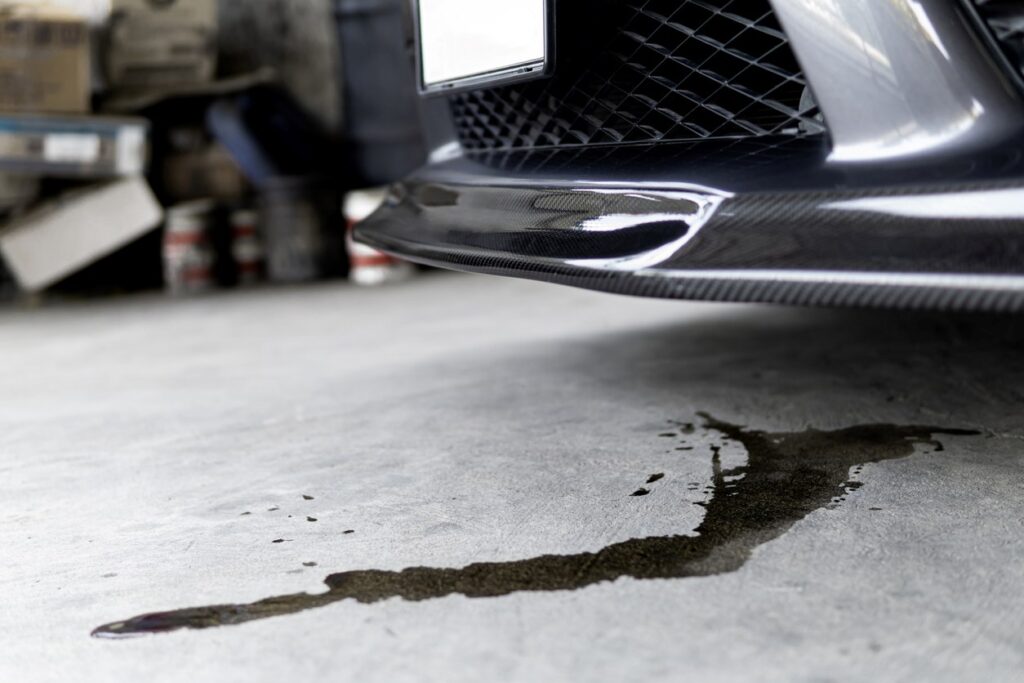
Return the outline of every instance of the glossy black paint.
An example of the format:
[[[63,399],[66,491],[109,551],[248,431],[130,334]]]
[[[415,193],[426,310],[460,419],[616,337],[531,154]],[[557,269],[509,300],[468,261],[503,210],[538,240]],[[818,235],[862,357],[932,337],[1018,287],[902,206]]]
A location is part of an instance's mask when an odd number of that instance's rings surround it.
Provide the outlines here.
[[[468,151],[460,147],[448,107],[436,99],[425,109],[433,162],[394,189],[386,207],[358,229],[359,238],[383,250],[442,267],[536,279],[613,292],[643,296],[811,304],[1024,311],[1024,137],[1015,135],[996,144],[898,160],[835,163],[830,135],[786,135],[503,151]],[[555,221],[545,206],[553,195],[585,198]],[[656,203],[646,218],[641,209],[620,210],[626,197],[635,195]],[[672,193],[708,206],[689,214],[672,203]]]

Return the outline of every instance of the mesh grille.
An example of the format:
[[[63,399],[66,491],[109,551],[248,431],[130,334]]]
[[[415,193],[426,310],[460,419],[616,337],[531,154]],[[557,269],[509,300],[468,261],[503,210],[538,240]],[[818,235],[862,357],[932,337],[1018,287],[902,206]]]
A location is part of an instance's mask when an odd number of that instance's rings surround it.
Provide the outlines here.
[[[1012,63],[1024,74],[1024,0],[974,0],[974,4],[978,7],[980,13],[1003,48]]]
[[[559,16],[559,26],[573,25],[576,40],[559,34],[557,71],[552,78],[527,84],[481,90],[452,96],[452,108],[462,144],[467,151],[561,147],[790,134],[824,133],[820,115],[806,87],[806,81],[767,0],[610,0],[602,4],[593,0],[566,17]],[[591,25],[578,25],[588,15]]]

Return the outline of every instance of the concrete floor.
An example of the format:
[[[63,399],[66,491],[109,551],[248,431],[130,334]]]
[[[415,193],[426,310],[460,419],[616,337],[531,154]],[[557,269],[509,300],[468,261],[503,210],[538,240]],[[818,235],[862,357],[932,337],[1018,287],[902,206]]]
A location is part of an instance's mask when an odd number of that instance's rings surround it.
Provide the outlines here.
[[[0,559],[0,681],[486,681],[622,680],[777,681],[1021,681],[1024,656],[1024,324],[1012,319],[799,310],[634,300],[508,280],[440,274],[394,288],[364,292],[343,286],[252,292],[176,303],[156,297],[0,312]],[[93,628],[148,612],[259,601],[276,595],[290,597],[249,607],[180,615],[267,615],[249,623],[117,640],[90,638]],[[687,555],[673,564],[657,548]]]

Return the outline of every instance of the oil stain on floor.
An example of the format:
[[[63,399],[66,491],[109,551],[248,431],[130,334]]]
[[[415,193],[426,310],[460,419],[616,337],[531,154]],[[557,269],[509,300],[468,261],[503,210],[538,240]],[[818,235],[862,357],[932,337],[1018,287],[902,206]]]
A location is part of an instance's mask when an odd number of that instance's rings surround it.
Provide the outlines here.
[[[238,624],[310,610],[347,600],[368,604],[394,598],[420,602],[456,594],[474,598],[496,597],[524,591],[568,591],[625,577],[644,580],[698,577],[734,572],[746,563],[754,549],[783,535],[795,523],[816,510],[831,507],[861,485],[850,480],[851,470],[865,464],[909,457],[919,444],[942,450],[938,435],[976,435],[970,431],[921,426],[869,425],[828,432],[812,430],[796,433],[770,433],[751,430],[704,416],[706,429],[717,432],[723,440],[740,443],[748,452],[745,466],[722,469],[718,446],[712,447],[713,479],[704,520],[691,534],[635,539],[608,546],[598,552],[543,556],[516,561],[472,564],[462,568],[413,567],[399,571],[362,570],[334,574],[326,577],[327,593],[283,595],[248,604],[225,604],[144,615],[96,628],[95,637],[117,638],[185,629],[200,629]]]

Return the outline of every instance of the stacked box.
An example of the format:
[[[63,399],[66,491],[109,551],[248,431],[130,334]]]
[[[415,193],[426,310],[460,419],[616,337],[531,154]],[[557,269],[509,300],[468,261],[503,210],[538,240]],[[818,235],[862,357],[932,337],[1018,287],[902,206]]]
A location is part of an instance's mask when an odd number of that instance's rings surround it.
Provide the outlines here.
[[[140,177],[131,177],[96,186],[62,197],[27,214],[0,232],[0,254],[22,289],[28,292],[40,292],[81,269],[112,253],[159,226],[163,218],[163,211],[146,182]]]
[[[89,29],[84,19],[44,6],[20,5],[0,8],[0,111],[28,113],[49,113],[72,114],[89,112],[91,97],[91,50]]]
[[[113,0],[107,52],[107,76],[111,86],[120,89],[160,89],[208,83],[215,77],[216,57],[217,8],[214,0]]]
[[[28,116],[0,115],[0,171],[54,177],[79,178],[104,178],[142,174],[145,170],[148,154],[148,123],[145,119],[100,117]]]

